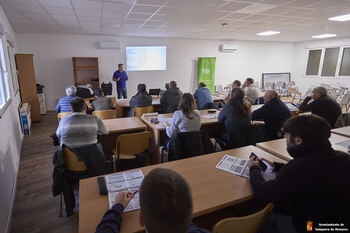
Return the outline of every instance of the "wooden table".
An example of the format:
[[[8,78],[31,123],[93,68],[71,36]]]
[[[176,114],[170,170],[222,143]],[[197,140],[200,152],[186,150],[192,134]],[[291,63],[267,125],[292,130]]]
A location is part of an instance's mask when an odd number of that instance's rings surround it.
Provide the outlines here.
[[[125,99],[116,99],[115,102],[117,117],[128,117],[128,114],[130,110],[130,108],[129,101],[131,100]],[[158,112],[160,107],[160,99],[153,99],[152,102],[152,104],[154,108],[154,112]]]
[[[213,100],[213,102],[224,102],[224,100],[226,97],[226,95],[222,94],[221,94],[215,93],[217,94],[212,94]]]
[[[283,139],[279,139],[260,143],[257,143],[257,147],[266,151],[287,161],[288,161],[294,158],[292,157],[291,157],[287,151],[286,146],[286,138],[281,138]],[[349,151],[345,147],[335,144],[337,143],[345,141],[350,140],[349,138],[345,137],[335,134],[332,133],[330,139],[331,144],[332,142],[332,147],[336,150],[338,150],[346,152]]]
[[[166,134],[166,124],[161,122],[158,124],[151,123],[151,117],[141,117],[142,121],[146,124],[147,128],[152,134],[152,142],[151,149],[153,157],[153,162],[154,160],[156,164],[160,162],[160,151],[159,153],[160,146],[163,146],[168,138]],[[210,137],[215,137],[222,133],[224,129],[224,123],[218,122],[217,118],[213,119],[209,119],[201,117],[201,129],[206,131]],[[168,114],[159,114],[157,118],[172,118],[173,112]],[[200,115],[209,115],[208,110],[200,110]],[[216,114],[218,115],[220,111],[216,109]]]
[[[116,148],[116,140],[118,136],[123,134],[140,132],[145,131],[146,127],[139,118],[135,117],[130,117],[126,118],[122,118],[103,120],[103,122],[109,130],[109,134],[107,135],[99,135],[98,137],[98,141],[103,143],[104,152],[107,160],[108,159],[109,161],[113,148]]]
[[[262,107],[264,104],[259,104],[257,105],[252,105],[251,108],[251,112],[252,112]],[[292,116],[298,115],[298,110],[293,110],[291,111],[290,111]]]
[[[189,184],[192,193],[193,203],[193,217],[201,216],[245,201],[251,199],[253,195],[250,184],[249,179],[242,177],[217,169],[216,166],[225,154],[229,154],[238,157],[248,159],[251,152],[253,152],[258,156],[273,161],[286,162],[262,150],[252,146],[240,148],[181,160],[140,168],[146,176],[153,168],[160,167],[171,169],[181,174]],[[79,197],[79,233],[93,233],[101,220],[103,215],[108,209],[108,196],[99,194],[97,182],[97,177],[80,180]],[[132,232],[138,232],[144,230],[138,223],[139,210],[122,214],[122,222],[121,233]]]
[[[336,128],[338,129],[332,129],[331,132],[337,134],[348,137],[350,137],[350,126],[346,126],[348,127]]]

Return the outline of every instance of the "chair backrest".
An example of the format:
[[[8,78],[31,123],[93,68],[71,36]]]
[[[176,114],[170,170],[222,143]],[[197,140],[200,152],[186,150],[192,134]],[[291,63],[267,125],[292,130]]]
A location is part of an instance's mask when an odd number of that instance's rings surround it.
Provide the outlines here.
[[[215,85],[214,88],[215,93],[219,93],[224,91],[223,90],[222,85]]]
[[[152,135],[148,130],[144,132],[128,134],[125,134],[118,136],[116,146],[117,144],[117,154],[121,154],[136,155],[146,151],[149,147],[150,143],[150,139]]]
[[[58,123],[61,119],[62,118],[64,117],[72,114],[72,112],[66,112],[62,113],[58,113],[57,115]]]
[[[335,128],[346,127],[346,126],[350,126],[350,113],[344,113],[340,115],[339,115],[337,119],[335,124]]]
[[[84,162],[79,161],[75,153],[70,150],[69,148],[65,147],[63,149],[63,156],[64,160],[65,168],[66,169],[70,171],[86,171],[87,169],[86,164],[85,166]]]
[[[213,153],[215,149],[212,144],[209,137],[205,131],[193,131],[189,132],[181,132],[177,134],[172,137],[170,142],[169,147],[168,161],[170,161],[182,159],[192,157],[209,153]]]
[[[135,107],[134,110],[134,116],[135,116],[139,118],[141,118],[143,114],[148,113],[152,113],[154,109],[155,108],[151,105],[152,106],[142,107]]]
[[[101,119],[101,120],[108,119],[113,119],[115,118],[115,114],[116,114],[115,110],[95,110],[97,111],[93,111],[92,114],[93,115]]]
[[[212,232],[215,233],[255,233],[260,232],[266,221],[268,216],[271,212],[273,208],[273,204],[269,203],[264,209],[254,214],[242,217],[236,217],[224,219],[218,222],[214,227]]]
[[[349,104],[350,98],[350,92],[349,94],[345,94],[341,100],[340,103],[340,105],[345,105]]]
[[[276,90],[278,88],[283,88],[285,84],[285,83],[281,81],[277,81],[275,85]]]
[[[264,85],[264,90],[269,90],[273,89],[273,83],[271,82],[265,82]]]

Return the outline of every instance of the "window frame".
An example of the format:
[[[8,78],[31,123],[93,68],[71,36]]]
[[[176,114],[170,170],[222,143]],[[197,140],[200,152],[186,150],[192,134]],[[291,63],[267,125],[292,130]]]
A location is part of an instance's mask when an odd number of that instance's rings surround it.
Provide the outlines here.
[[[344,48],[350,48],[350,45],[336,45],[334,46],[321,47],[307,48],[306,66],[305,64],[304,76],[310,78],[333,79],[344,78],[350,78],[350,75],[340,75],[340,71]],[[325,51],[329,48],[339,48],[339,53],[338,55],[336,68],[334,76],[322,76],[322,71],[324,63]],[[320,63],[318,73],[317,75],[306,75],[309,56],[311,50],[321,50],[322,52],[321,51]]]
[[[4,98],[5,97],[3,106],[0,107],[0,118],[2,118],[8,107],[12,101],[12,91],[10,87],[10,79],[8,71],[7,73],[7,68],[6,64],[7,64],[5,52],[5,43],[6,41],[3,35],[1,36],[0,37],[0,93],[0,98]]]

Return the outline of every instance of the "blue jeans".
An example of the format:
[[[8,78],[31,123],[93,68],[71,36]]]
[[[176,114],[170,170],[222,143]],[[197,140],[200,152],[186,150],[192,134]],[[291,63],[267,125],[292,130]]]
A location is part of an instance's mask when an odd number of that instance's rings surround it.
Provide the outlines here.
[[[118,99],[122,99],[122,97],[125,99],[127,99],[127,88],[117,88],[117,93]]]

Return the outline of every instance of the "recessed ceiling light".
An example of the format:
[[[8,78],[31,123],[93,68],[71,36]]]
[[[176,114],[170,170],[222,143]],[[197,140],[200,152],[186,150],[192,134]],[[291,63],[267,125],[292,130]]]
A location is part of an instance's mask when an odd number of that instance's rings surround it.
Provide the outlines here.
[[[337,35],[335,34],[323,34],[319,35],[315,35],[311,37],[313,38],[325,38],[334,37]]]
[[[263,32],[257,33],[257,35],[262,36],[268,36],[277,34],[281,33],[278,31],[267,31]]]
[[[342,21],[340,22],[349,21],[350,19],[350,14],[346,14],[346,15],[337,16],[328,18],[328,20],[337,21]]]

